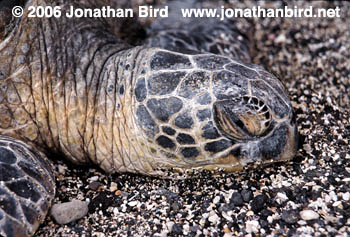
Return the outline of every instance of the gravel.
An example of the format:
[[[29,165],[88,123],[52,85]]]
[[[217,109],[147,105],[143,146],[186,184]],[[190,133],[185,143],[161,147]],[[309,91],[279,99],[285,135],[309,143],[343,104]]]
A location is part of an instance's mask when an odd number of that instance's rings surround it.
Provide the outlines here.
[[[285,5],[303,7],[332,7],[339,6],[341,10],[341,18],[262,18],[252,19],[255,23],[254,39],[256,51],[254,62],[263,66],[283,80],[290,95],[296,114],[301,144],[297,155],[292,161],[251,171],[245,171],[235,174],[219,175],[214,177],[205,173],[196,178],[185,180],[165,180],[137,175],[117,174],[108,176],[99,170],[91,167],[78,167],[59,161],[55,161],[58,190],[55,202],[59,203],[77,199],[89,202],[89,215],[68,225],[59,225],[49,216],[37,233],[37,236],[175,236],[181,235],[196,236],[237,236],[253,235],[273,236],[278,235],[301,236],[343,236],[350,235],[350,115],[349,107],[350,101],[350,3],[343,1],[322,2],[284,1],[261,3],[265,7],[279,7]],[[238,2],[230,1],[233,6],[252,6],[249,2]]]
[[[317,219],[319,218],[319,214],[316,212],[312,210],[304,210],[300,212],[300,217],[304,220],[306,221],[311,220]]]

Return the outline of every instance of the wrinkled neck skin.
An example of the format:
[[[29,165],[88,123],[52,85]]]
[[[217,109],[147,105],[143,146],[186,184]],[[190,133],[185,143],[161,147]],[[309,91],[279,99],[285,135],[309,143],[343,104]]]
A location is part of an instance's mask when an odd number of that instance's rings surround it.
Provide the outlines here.
[[[65,18],[63,13],[60,18],[26,18],[27,10],[20,22],[9,37],[0,44],[0,115],[2,119],[0,123],[0,134],[11,136],[32,144],[45,150],[63,152],[67,158],[76,163],[87,163],[92,161],[108,172],[119,171],[134,171],[130,154],[140,154],[138,148],[133,147],[133,138],[137,135],[132,122],[131,105],[132,82],[134,68],[138,65],[137,56],[142,49],[138,47],[134,48],[118,41],[114,35],[106,30],[106,23],[101,20],[93,19]],[[44,1],[30,1],[27,5],[45,5]],[[69,6],[62,5],[62,9]]]

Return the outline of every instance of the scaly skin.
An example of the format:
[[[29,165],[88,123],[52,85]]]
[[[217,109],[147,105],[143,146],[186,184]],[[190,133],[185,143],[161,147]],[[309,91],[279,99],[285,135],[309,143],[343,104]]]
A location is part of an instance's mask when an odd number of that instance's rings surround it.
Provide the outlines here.
[[[102,167],[113,166],[113,159],[109,162],[104,159],[97,160],[100,153],[111,152],[117,144],[105,140],[115,141],[120,139],[110,137],[112,124],[121,123],[127,127],[124,114],[128,111],[114,111],[119,102],[124,110],[128,108],[124,105],[131,95],[106,97],[106,86],[103,75],[105,69],[113,65],[115,60],[129,53],[126,49],[130,47],[115,39],[114,34],[107,32],[105,23],[94,20],[87,20],[60,18],[29,18],[23,16],[21,22],[6,41],[2,42],[0,50],[1,73],[0,116],[3,118],[0,123],[0,133],[25,141],[45,150],[61,151],[74,162],[85,163],[91,160],[101,163]],[[123,68],[117,65],[114,71],[116,77],[110,77],[110,83],[118,86],[119,75],[123,74]],[[45,6],[48,1],[31,1],[29,5],[40,5]],[[134,49],[129,52],[133,55],[137,53],[138,49]],[[129,133],[127,129],[121,132],[121,136]],[[113,110],[114,115],[110,115]]]

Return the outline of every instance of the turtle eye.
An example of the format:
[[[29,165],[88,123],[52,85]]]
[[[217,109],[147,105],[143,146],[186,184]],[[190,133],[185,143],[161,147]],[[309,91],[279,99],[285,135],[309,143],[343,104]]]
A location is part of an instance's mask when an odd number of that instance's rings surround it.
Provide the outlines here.
[[[255,97],[249,96],[243,96],[243,97],[232,99],[234,100],[227,100],[219,101],[214,104],[214,115],[215,121],[220,131],[226,135],[234,139],[245,140],[254,138],[263,135],[269,128],[271,124],[271,114],[269,109],[265,103],[261,100]]]

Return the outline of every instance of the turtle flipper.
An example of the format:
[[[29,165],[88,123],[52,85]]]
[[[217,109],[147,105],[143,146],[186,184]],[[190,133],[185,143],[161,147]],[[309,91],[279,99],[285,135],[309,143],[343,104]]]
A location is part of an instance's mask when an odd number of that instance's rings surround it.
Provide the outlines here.
[[[46,157],[40,152],[22,142],[8,137],[0,136],[0,236],[29,236],[33,235],[40,224],[44,220],[55,194],[55,187],[54,178],[49,165],[46,160]]]

